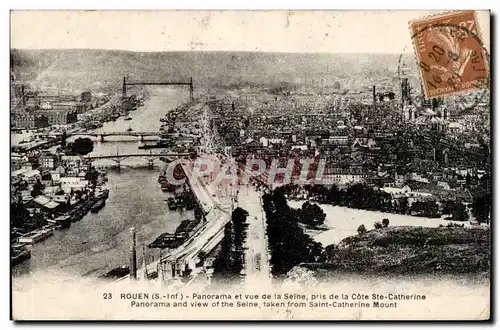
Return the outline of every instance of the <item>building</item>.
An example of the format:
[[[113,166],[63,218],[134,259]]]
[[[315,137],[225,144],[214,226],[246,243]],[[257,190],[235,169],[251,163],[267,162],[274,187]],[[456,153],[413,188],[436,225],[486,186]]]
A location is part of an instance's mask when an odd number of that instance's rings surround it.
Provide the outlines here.
[[[42,154],[39,158],[39,163],[42,168],[52,170],[56,168],[57,164],[57,156],[52,154]]]
[[[404,185],[400,187],[396,186],[385,185],[387,186],[381,188],[380,190],[389,194],[394,198],[407,197],[409,197],[410,193],[411,193],[411,189],[408,185]]]
[[[11,114],[11,125],[16,128],[29,129],[37,128],[41,128],[49,126],[49,122],[47,117],[42,114],[36,112],[28,111],[19,110],[21,111],[13,111]]]
[[[22,173],[21,176],[23,178],[29,183],[27,184],[33,184],[40,180],[41,180],[41,175],[40,171],[35,169],[36,170],[29,170]]]
[[[442,131],[446,129],[446,122],[432,110],[428,108],[417,118],[415,119],[414,123],[419,127],[438,131]]]
[[[14,111],[12,112],[11,113],[11,125],[16,128],[31,129],[35,127],[35,118],[34,114],[24,111]]]
[[[61,207],[61,204],[52,200],[46,196],[44,195],[40,195],[38,196],[32,200],[32,205],[36,206],[36,207],[40,208],[49,213],[54,213],[58,211]]]
[[[37,111],[42,115],[46,116],[48,121],[48,125],[66,125],[77,121],[77,112],[75,108],[75,110],[65,109],[52,109],[48,110]]]
[[[51,105],[53,110],[66,110],[71,111],[76,110],[77,104],[77,102],[59,102],[57,103],[52,103]]]
[[[327,174],[323,174],[323,179],[329,183],[337,185],[342,186],[359,183],[365,183],[367,176],[361,167],[351,167],[349,168],[330,168],[326,169]]]
[[[89,184],[88,180],[84,180],[83,181],[81,177],[61,177],[59,180],[61,184],[61,188],[64,192],[68,194],[72,191],[84,191],[88,185]]]

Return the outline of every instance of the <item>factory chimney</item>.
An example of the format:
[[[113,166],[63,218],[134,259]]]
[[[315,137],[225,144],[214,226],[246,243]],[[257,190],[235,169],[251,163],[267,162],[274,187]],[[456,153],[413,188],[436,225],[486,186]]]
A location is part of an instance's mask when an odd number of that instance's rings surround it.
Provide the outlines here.
[[[25,90],[25,86],[23,83],[21,86],[21,98],[23,107],[26,106],[26,101]]]
[[[373,85],[373,111],[376,111],[376,87],[377,86]]]
[[[137,267],[136,246],[136,232],[134,227],[132,227],[131,230],[132,238],[132,242],[130,254],[130,277],[133,281],[137,279]]]
[[[123,77],[122,95],[123,98],[125,98],[127,94],[126,79],[126,77]]]

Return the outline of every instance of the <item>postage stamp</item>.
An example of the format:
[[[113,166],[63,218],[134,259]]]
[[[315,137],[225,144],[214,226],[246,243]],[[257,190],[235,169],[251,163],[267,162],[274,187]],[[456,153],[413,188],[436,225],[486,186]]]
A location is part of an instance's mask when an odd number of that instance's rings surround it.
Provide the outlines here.
[[[425,96],[429,99],[451,94],[459,93],[486,87],[489,80],[489,72],[488,63],[482,41],[475,11],[457,11],[409,22],[416,57],[420,72],[420,76]]]

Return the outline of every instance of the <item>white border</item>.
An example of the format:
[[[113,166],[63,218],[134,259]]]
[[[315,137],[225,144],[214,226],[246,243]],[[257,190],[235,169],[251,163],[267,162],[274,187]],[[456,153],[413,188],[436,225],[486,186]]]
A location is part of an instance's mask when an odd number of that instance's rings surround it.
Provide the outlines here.
[[[380,0],[376,1],[368,1],[352,0],[339,2],[310,0],[306,1],[290,0],[281,2],[269,0],[257,0],[229,1],[213,0],[209,2],[200,0],[196,1],[188,0],[167,4],[163,1],[142,0],[138,1],[119,1],[120,7],[115,2],[99,0],[75,1],[46,1],[42,4],[36,1],[5,0],[1,2],[2,31],[0,35],[3,48],[1,54],[4,67],[2,76],[5,83],[0,92],[3,108],[0,121],[4,126],[0,131],[2,137],[0,141],[2,158],[0,171],[5,181],[9,180],[8,173],[10,173],[9,158],[9,126],[10,121],[9,110],[9,53],[9,9],[156,9],[300,9],[335,10],[362,9],[370,10],[377,9],[409,10],[414,9],[433,9],[445,11],[455,9],[491,9],[494,16],[500,11],[500,0],[473,1],[456,0],[450,1],[422,0],[409,2]],[[9,294],[10,290],[9,257],[7,246],[9,239],[9,205],[10,201],[8,184],[5,182],[1,190],[1,200],[6,203],[1,209],[5,228],[1,231],[5,238],[1,240],[5,246],[1,250],[1,263],[4,267],[2,287],[2,329],[11,328],[16,325],[12,322],[8,322],[10,309]],[[103,329],[110,326],[142,328],[146,324],[88,324],[94,328]],[[219,324],[202,324],[196,323],[182,328],[190,327],[194,328],[205,327],[215,329]],[[284,324],[272,324],[272,326],[286,327],[306,324],[300,323],[288,323]],[[161,327],[178,328],[177,324],[161,323],[155,326]],[[57,328],[69,329],[73,324],[58,324]],[[424,323],[419,325],[428,328],[438,327],[440,325]],[[495,48],[490,51],[494,58],[497,52],[497,43],[491,43]],[[328,326],[347,328],[347,324],[332,324]],[[37,324],[44,328],[54,327],[54,324]],[[498,230],[500,226],[496,223],[494,237],[498,238]],[[375,325],[359,323],[348,327],[366,325],[371,327]],[[493,37],[498,33],[498,22],[494,28]],[[496,264],[499,254],[496,243],[495,248]],[[498,145],[498,131],[495,135],[494,143]],[[497,126],[499,114],[494,116]],[[499,316],[497,311],[492,311],[493,315]],[[237,324],[226,324],[231,328]],[[494,164],[498,164],[495,154]],[[271,324],[259,325],[265,327]],[[498,179],[498,174],[493,177]],[[497,216],[497,210],[493,213]],[[494,306],[498,306],[497,300]],[[493,186],[497,184],[496,179]]]

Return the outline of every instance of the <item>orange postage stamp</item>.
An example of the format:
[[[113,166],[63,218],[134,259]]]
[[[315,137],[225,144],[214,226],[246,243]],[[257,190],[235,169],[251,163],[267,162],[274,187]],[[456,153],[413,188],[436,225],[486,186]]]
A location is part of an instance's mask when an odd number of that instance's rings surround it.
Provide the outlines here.
[[[489,83],[489,71],[486,51],[481,40],[475,11],[465,11],[451,12],[410,22],[410,28],[425,97],[429,99],[451,94],[468,91],[474,89],[487,87]]]

